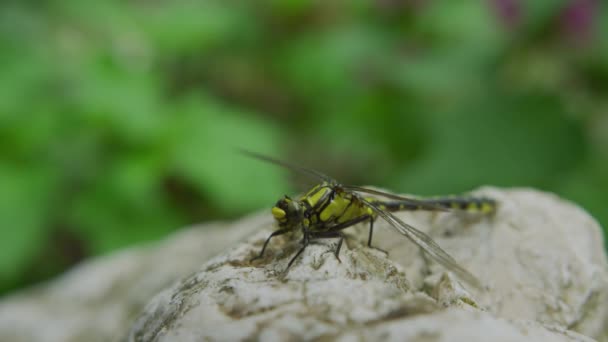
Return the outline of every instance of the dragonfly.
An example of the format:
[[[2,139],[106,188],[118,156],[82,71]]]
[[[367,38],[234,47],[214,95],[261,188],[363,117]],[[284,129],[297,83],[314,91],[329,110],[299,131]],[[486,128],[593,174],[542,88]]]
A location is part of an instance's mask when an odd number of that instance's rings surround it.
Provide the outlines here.
[[[334,252],[335,257],[340,261],[339,254],[343,242],[346,237],[342,230],[366,221],[369,225],[367,247],[382,250],[372,246],[374,223],[378,218],[385,220],[396,231],[410,240],[441,265],[468,283],[480,288],[482,284],[473,274],[458,264],[456,260],[446,252],[428,235],[394,215],[393,212],[422,210],[439,212],[460,211],[474,212],[487,215],[495,212],[497,205],[496,201],[486,197],[450,196],[425,199],[411,198],[365,187],[342,184],[330,177],[318,171],[296,165],[248,150],[239,150],[245,155],[310,177],[320,182],[303,195],[294,199],[286,195],[279,199],[270,212],[278,224],[278,228],[266,239],[260,252],[252,261],[262,258],[271,239],[278,236],[300,230],[302,234],[301,247],[290,260],[285,271],[287,271],[311,242],[318,239],[335,238],[339,239]]]

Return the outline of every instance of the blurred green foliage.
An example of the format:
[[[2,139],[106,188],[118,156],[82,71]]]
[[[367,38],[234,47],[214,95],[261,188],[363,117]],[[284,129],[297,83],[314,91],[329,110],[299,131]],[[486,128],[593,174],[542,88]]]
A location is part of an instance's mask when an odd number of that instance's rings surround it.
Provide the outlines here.
[[[211,219],[234,217],[270,205],[282,194],[293,190],[284,171],[238,156],[233,148],[244,147],[316,168],[347,182],[383,186],[396,191],[425,195],[463,192],[484,184],[537,187],[558,193],[583,205],[607,227],[608,219],[608,40],[608,12],[605,4],[591,0],[541,2],[513,1],[280,1],[136,1],[49,0],[43,1],[4,1],[0,6],[0,250],[0,292],[45,279],[86,257],[138,242],[157,239],[184,225]]]

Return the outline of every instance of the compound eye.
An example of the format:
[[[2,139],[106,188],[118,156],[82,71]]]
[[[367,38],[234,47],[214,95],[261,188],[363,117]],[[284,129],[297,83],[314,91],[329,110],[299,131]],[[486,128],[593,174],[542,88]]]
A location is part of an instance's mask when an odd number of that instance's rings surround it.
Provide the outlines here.
[[[286,215],[285,211],[280,208],[275,206],[271,210],[273,217],[278,220],[281,219],[283,219]]]
[[[299,207],[296,202],[291,201],[290,203],[289,201],[287,207],[288,211],[289,212],[297,212]]]
[[[281,199],[276,203],[275,207],[284,211],[287,212],[290,210],[290,203],[292,202],[286,195],[285,197]]]

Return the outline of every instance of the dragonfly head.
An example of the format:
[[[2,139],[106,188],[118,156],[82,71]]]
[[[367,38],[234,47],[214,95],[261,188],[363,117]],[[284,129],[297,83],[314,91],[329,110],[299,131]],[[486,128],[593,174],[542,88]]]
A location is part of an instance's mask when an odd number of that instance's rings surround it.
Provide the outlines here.
[[[278,201],[271,211],[273,216],[279,224],[280,227],[296,227],[301,222],[302,218],[302,212],[300,204],[296,201],[292,200],[289,196],[286,195]]]

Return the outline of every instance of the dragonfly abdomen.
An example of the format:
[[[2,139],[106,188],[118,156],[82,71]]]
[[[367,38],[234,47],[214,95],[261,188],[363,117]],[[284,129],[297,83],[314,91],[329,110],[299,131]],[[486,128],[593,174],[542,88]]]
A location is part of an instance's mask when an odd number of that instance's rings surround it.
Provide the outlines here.
[[[486,198],[466,197],[442,197],[440,198],[424,199],[420,201],[427,205],[421,205],[403,201],[394,201],[382,202],[381,207],[386,210],[391,211],[423,210],[434,210],[433,207],[439,208],[463,210],[471,212],[488,213],[494,212],[496,207],[496,203],[494,200]]]

